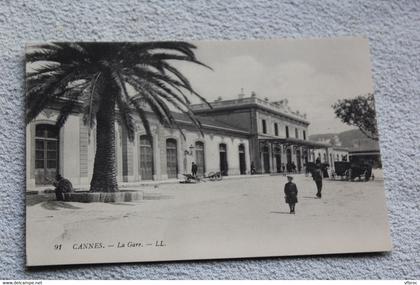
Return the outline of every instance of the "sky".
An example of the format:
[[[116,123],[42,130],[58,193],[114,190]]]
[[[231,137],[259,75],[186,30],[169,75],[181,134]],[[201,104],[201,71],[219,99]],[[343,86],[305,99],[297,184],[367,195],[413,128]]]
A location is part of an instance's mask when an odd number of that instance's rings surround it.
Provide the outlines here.
[[[333,39],[283,40],[223,41],[202,41],[192,42],[197,46],[196,55],[199,60],[210,66],[213,70],[189,63],[179,62],[175,64],[190,81],[193,87],[210,102],[221,96],[224,100],[237,98],[242,88],[248,97],[253,90],[259,98],[268,97],[270,101],[277,101],[283,99],[287,99],[292,110],[298,110],[302,113],[306,113],[311,124],[309,128],[309,134],[335,133],[355,128],[342,123],[335,116],[331,105],[339,99],[355,97],[373,92],[373,86],[371,72],[371,65],[367,40],[359,38],[337,38]]]

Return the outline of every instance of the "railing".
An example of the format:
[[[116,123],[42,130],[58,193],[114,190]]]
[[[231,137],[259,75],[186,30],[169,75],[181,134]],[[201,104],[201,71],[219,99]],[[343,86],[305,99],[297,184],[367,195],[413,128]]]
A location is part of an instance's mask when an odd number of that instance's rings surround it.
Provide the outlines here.
[[[222,107],[242,105],[251,104],[256,104],[262,106],[271,110],[292,116],[302,120],[306,120],[306,114],[301,114],[297,111],[295,112],[291,111],[289,107],[285,105],[280,103],[272,102],[255,97],[249,97],[245,98],[241,98],[230,100],[217,100],[210,103],[213,108],[218,108]],[[204,103],[196,104],[191,105],[191,108],[196,111],[205,110],[209,109],[208,105]]]

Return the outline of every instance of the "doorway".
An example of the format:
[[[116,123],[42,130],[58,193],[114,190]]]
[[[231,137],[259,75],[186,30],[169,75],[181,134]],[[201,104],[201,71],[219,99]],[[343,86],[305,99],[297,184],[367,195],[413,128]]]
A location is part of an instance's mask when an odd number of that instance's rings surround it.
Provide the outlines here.
[[[152,139],[145,135],[141,135],[143,136],[140,136],[140,170],[141,180],[152,180],[154,172],[153,171],[153,152]]]
[[[281,157],[281,150],[279,145],[275,145],[274,150],[274,156],[276,164],[276,172],[278,173],[282,172]]]
[[[240,144],[239,147],[239,158],[240,174],[242,175],[246,174],[246,163],[245,152],[245,148],[243,144]]]
[[[177,141],[174,139],[167,139],[166,141],[167,167],[167,172],[168,178],[177,178],[178,172],[177,150]]]
[[[223,176],[227,176],[228,174],[228,170],[227,153],[227,149],[226,144],[220,144],[219,147],[220,165],[220,171]]]
[[[204,176],[205,170],[205,160],[204,143],[202,142],[196,142],[195,145],[195,153],[196,159],[195,163],[197,164],[197,175],[200,176]]]
[[[270,155],[269,148],[267,145],[263,147],[263,163],[264,173],[270,173]]]

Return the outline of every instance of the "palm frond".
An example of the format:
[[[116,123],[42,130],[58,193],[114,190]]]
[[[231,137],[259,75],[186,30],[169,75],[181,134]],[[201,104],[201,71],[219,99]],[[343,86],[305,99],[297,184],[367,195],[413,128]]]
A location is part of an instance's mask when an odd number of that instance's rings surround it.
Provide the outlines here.
[[[65,97],[69,98],[69,101],[61,108],[58,116],[56,122],[55,126],[60,129],[64,125],[67,120],[69,116],[74,110],[77,105],[77,99],[81,94],[81,90],[73,89],[71,89],[66,92],[70,93]]]
[[[31,121],[49,104],[59,97],[67,94],[65,89],[68,84],[78,78],[77,72],[73,71],[64,71],[59,74],[49,77],[45,82],[33,85],[27,86],[26,99],[26,105],[27,107],[26,120],[28,124]]]
[[[123,96],[116,96],[116,100],[118,108],[118,114],[120,126],[126,130],[129,141],[134,141],[135,129],[134,121],[131,113],[129,97],[128,93],[125,86],[125,82],[122,79],[121,75],[117,71],[113,76],[116,84],[117,84],[119,91]]]
[[[145,128],[146,134],[150,142],[151,142],[152,134],[150,127],[150,124],[147,118],[146,113],[146,112],[139,101],[131,99],[130,102],[134,107],[136,111],[142,122],[143,127]]]
[[[171,125],[173,119],[171,118],[172,114],[166,111],[166,109],[162,107],[161,103],[157,101],[155,97],[150,92],[150,87],[147,82],[142,82],[142,80],[137,78],[131,77],[125,77],[126,81],[135,88],[139,95],[133,97],[132,100],[135,101],[142,101],[142,100],[146,101],[149,106],[155,114],[161,124],[167,125]]]
[[[81,47],[76,43],[50,43],[52,44],[47,44],[35,46],[34,50],[30,51],[26,54],[26,61],[29,62],[45,61],[52,62],[57,62],[61,64],[77,63],[81,63],[88,59],[87,55]]]
[[[95,74],[94,78],[90,82],[90,86],[86,89],[87,97],[82,108],[83,116],[83,123],[89,127],[89,137],[90,135],[90,130],[94,125],[96,117],[96,114],[99,109],[101,97],[100,91],[102,90],[101,84],[103,84],[100,71],[99,73]]]

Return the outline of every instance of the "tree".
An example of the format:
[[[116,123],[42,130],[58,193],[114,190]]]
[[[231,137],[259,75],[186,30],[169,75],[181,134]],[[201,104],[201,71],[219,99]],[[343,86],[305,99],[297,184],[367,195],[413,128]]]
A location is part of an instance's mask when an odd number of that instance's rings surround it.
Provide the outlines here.
[[[376,141],[378,140],[378,134],[376,118],[376,114],[374,102],[374,98],[373,94],[369,94],[366,96],[359,96],[355,98],[351,99],[338,100],[338,102],[332,105],[337,118],[340,118],[342,122],[346,123],[346,124],[358,127],[361,132],[369,138]]]
[[[90,129],[96,126],[96,150],[92,180],[90,184],[90,192],[118,192],[115,145],[115,122],[117,121],[125,131],[130,141],[134,141],[135,126],[134,115],[138,115],[150,140],[151,137],[150,127],[145,110],[146,103],[163,125],[170,126],[177,126],[169,107],[170,106],[186,114],[201,132],[201,125],[192,112],[188,95],[196,96],[208,104],[206,100],[195,91],[188,80],[171,62],[176,61],[184,61],[208,67],[196,59],[194,51],[195,46],[185,42],[147,42],[143,43],[58,43],[44,44],[30,47],[26,57],[28,64],[33,67],[33,71],[28,72],[26,81],[27,87],[26,97],[27,101],[26,123],[32,122],[43,109],[61,105],[56,125],[62,128],[71,112],[82,112],[84,122]]]

